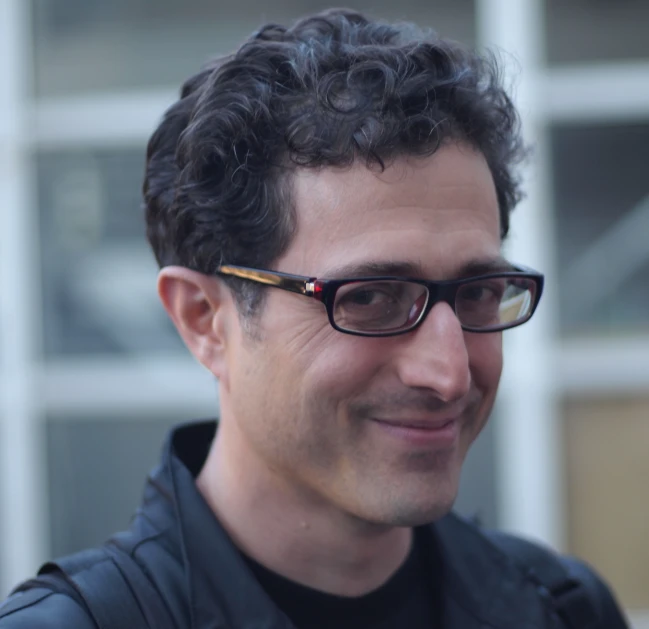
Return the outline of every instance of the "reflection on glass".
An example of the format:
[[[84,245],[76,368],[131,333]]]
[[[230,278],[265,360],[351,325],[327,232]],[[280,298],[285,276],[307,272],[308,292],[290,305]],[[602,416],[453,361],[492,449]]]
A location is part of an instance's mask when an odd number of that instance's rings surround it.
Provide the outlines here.
[[[117,89],[139,89],[158,86],[175,86],[192,73],[209,57],[231,51],[247,36],[264,23],[271,21],[286,23],[299,16],[330,7],[331,3],[324,0],[279,0],[270,4],[259,0],[241,0],[235,3],[215,2],[211,0],[96,0],[34,0],[35,88],[39,96]],[[438,0],[432,4],[424,0],[406,0],[399,2],[359,0],[353,8],[387,19],[408,19],[433,28],[444,35],[469,43],[474,41],[473,0]]]
[[[551,132],[555,190],[555,201],[559,266],[561,327],[565,335],[649,330],[649,248],[646,243],[649,230],[649,179],[646,172],[649,159],[649,125],[627,125],[556,127]]]
[[[546,46],[549,65],[621,61],[626,60],[649,60],[649,40],[647,28],[649,21],[649,3],[644,0],[625,0],[621,1],[597,0],[545,0]]]
[[[114,417],[84,417],[76,419],[59,419],[47,421],[48,475],[48,488],[51,520],[50,539],[52,556],[60,556],[100,544],[116,531],[126,529],[140,501],[147,473],[157,464],[167,430],[181,418],[160,417],[125,420]]]
[[[160,304],[156,292],[156,264],[146,242],[140,190],[144,159],[142,151],[83,151],[40,154],[37,163],[41,228],[41,246],[44,301],[44,331],[46,356],[91,353],[124,354],[181,348],[180,342]]]

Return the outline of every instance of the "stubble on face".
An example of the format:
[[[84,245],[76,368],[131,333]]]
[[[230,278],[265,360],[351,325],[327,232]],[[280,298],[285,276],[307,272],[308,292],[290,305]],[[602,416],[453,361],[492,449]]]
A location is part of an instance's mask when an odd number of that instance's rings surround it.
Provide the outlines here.
[[[435,415],[443,413],[448,405],[433,389],[402,381],[396,360],[423,360],[414,353],[414,334],[434,351],[438,340],[435,330],[386,339],[365,339],[342,334],[330,328],[321,304],[290,293],[269,289],[257,335],[245,345],[236,393],[235,412],[255,453],[269,470],[300,495],[361,520],[387,526],[408,526],[440,518],[454,502],[462,464],[467,450],[484,425],[493,404],[501,367],[500,339],[481,334],[465,340],[472,385],[462,400],[461,430],[457,445],[450,449],[409,448],[378,435],[371,419],[407,412]],[[297,187],[294,197],[298,208],[298,229],[294,242],[275,268],[292,274],[326,276],[326,270],[351,257],[402,259],[421,265],[426,277],[445,280],[463,260],[464,252],[496,256],[500,247],[498,213],[492,179],[484,160],[467,149],[460,150],[443,148],[423,165],[413,169],[408,163],[399,163],[394,177],[388,172],[382,181],[358,166],[351,172],[310,173]]]
[[[468,449],[482,429],[489,412],[483,405],[485,400],[475,387],[462,402],[462,410],[458,417],[459,433],[456,443],[448,447],[392,447],[376,435],[376,418],[383,418],[441,414],[449,411],[449,406],[427,391],[404,390],[388,395],[384,390],[371,397],[351,402],[346,411],[349,432],[349,442],[355,446],[354,466],[348,470],[350,485],[363,495],[366,509],[364,517],[379,523],[394,526],[414,526],[437,520],[449,511],[454,501],[462,465]]]

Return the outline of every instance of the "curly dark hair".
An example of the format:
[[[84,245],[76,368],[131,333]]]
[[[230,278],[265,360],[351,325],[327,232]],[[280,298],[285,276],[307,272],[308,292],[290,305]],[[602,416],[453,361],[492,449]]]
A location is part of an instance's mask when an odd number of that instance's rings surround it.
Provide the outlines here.
[[[294,169],[328,166],[345,167],[360,159],[370,167],[384,168],[387,161],[403,155],[428,156],[449,140],[466,142],[484,154],[493,176],[499,204],[502,238],[509,232],[509,214],[522,196],[515,168],[525,154],[517,112],[502,85],[498,64],[492,55],[481,55],[409,24],[392,25],[372,20],[352,10],[330,10],[302,19],[289,28],[272,23],[263,27],[231,55],[212,62],[183,85],[180,98],[167,112],[148,144],[144,192],[148,238],[160,266],[180,265],[212,275],[222,263],[268,268],[289,246],[297,219],[291,201],[290,174]],[[250,303],[260,287],[229,279],[240,304]]]

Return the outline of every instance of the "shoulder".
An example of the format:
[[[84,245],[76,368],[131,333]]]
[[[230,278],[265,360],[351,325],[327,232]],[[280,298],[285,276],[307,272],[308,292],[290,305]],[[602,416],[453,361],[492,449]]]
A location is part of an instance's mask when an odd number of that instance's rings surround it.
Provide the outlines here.
[[[570,578],[583,585],[588,594],[589,598],[595,605],[598,616],[604,621],[602,626],[611,627],[621,627],[626,626],[624,616],[611,588],[593,568],[585,562],[574,557],[565,555],[559,557]]]
[[[64,594],[54,592],[46,587],[30,589],[13,595],[0,604],[0,629],[96,629],[95,624],[80,605],[72,598]]]
[[[589,609],[588,618],[597,618],[598,626],[614,629],[628,626],[610,585],[587,562],[572,556],[558,553],[550,547],[518,536],[483,528],[472,522],[467,521],[454,515],[451,519],[451,526],[455,529],[462,529],[464,535],[483,539],[483,548],[489,547],[491,552],[496,551],[504,561],[513,566],[529,580],[535,583],[541,593],[545,593],[553,598],[556,605],[570,612],[573,608],[581,610]]]
[[[586,562],[573,556],[558,553],[548,547],[514,536],[501,533],[488,532],[487,536],[494,540],[511,558],[517,564],[542,586],[550,592],[556,604],[567,610],[574,608],[574,614],[581,616],[586,608],[590,609],[588,618],[596,618],[599,626],[614,629],[628,627],[620,606],[609,584]],[[579,605],[575,602],[578,598],[584,602]]]

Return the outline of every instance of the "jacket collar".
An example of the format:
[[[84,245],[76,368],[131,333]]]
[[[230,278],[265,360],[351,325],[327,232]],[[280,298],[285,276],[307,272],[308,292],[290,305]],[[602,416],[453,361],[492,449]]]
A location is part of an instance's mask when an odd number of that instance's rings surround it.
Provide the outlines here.
[[[186,589],[189,600],[192,629],[293,629],[286,616],[276,607],[256,580],[240,554],[195,485],[195,478],[207,455],[207,451],[216,431],[216,421],[184,425],[172,431],[165,450],[163,465],[170,483],[175,507],[175,518],[185,571]]]
[[[261,587],[225,531],[197,489],[194,479],[203,463],[216,430],[216,422],[210,421],[181,426],[173,430],[167,442],[157,480],[171,493],[173,513],[168,512],[173,538],[170,543],[180,548],[184,571],[184,587],[189,600],[192,629],[293,629],[289,620],[274,604]],[[546,610],[534,586],[516,566],[473,525],[451,514],[430,526],[430,531],[439,549],[438,556],[441,560],[443,619],[443,629],[546,629],[550,626]]]
[[[481,629],[554,629],[555,625],[544,600],[540,597],[536,586],[515,563],[480,532],[479,528],[454,514],[450,514],[431,526],[438,540],[443,567],[444,607],[444,628]]]

